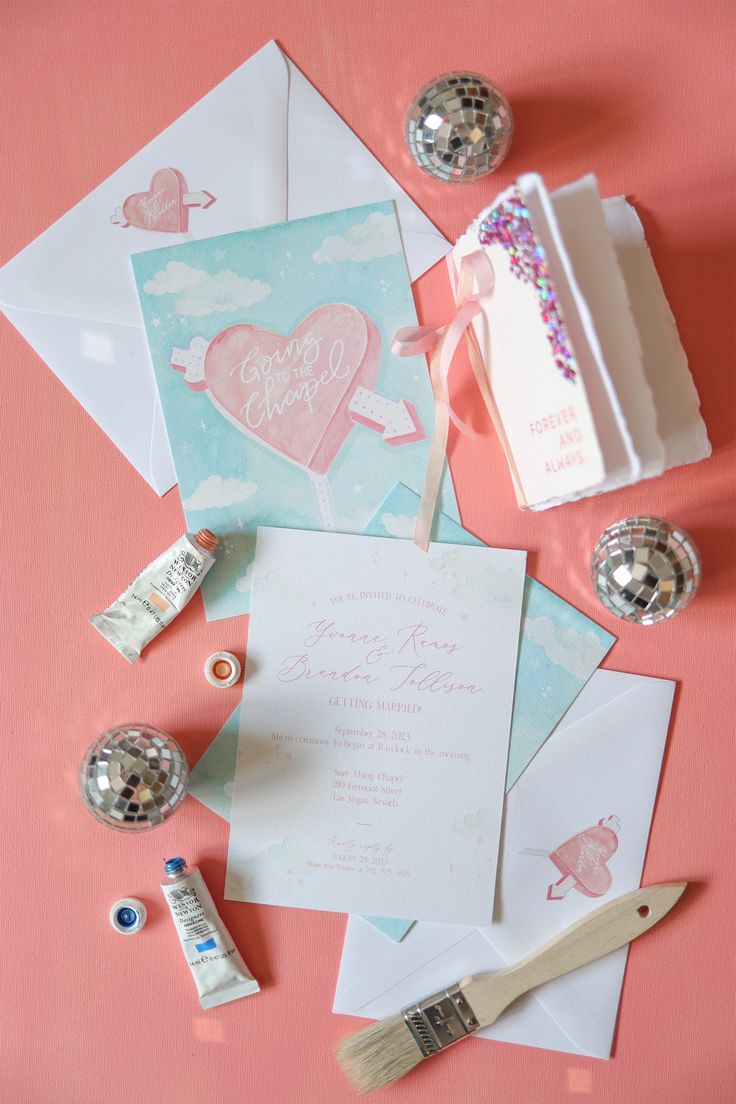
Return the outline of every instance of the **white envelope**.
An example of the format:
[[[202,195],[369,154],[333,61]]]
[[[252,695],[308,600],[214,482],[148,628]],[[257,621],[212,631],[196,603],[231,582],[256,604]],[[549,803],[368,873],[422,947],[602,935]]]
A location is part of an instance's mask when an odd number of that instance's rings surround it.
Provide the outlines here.
[[[388,199],[395,199],[411,278],[415,279],[449,251],[449,243],[273,41],[267,44],[0,270],[0,304],[10,320],[159,495],[177,483],[129,263],[130,254],[195,237],[207,237]],[[155,172],[177,169],[188,217],[187,234],[125,225],[126,200],[148,192]],[[154,212],[152,192],[146,210]],[[171,203],[164,192],[160,205]]]
[[[358,916],[349,919],[333,1011],[377,1020],[474,973],[505,968],[600,905],[639,886],[674,693],[673,682],[598,669],[507,798],[503,847],[493,924],[488,929],[417,923],[400,944],[392,941]],[[481,1037],[602,1058],[609,1057],[628,950],[624,948],[526,995],[507,1010],[494,1025],[480,1032]],[[599,896],[589,896],[579,888],[601,892]],[[558,852],[559,867],[549,855]]]

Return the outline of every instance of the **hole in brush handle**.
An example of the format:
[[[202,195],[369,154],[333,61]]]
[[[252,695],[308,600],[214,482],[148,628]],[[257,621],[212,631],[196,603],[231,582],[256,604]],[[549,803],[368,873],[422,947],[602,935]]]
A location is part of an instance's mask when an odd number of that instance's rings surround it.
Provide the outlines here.
[[[646,905],[642,905],[638,907],[637,912],[639,916],[645,919],[649,917],[651,911],[650,906]]]

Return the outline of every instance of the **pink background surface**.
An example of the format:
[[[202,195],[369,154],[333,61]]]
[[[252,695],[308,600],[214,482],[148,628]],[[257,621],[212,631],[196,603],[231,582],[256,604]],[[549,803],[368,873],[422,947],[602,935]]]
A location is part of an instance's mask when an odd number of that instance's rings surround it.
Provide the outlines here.
[[[452,463],[465,525],[489,542],[527,549],[536,577],[620,636],[606,666],[679,680],[675,710],[644,880],[693,879],[678,912],[631,951],[613,1060],[605,1062],[471,1040],[392,1089],[383,1098],[407,1104],[570,1102],[726,1102],[734,1094],[733,872],[733,502],[734,236],[733,118],[726,53],[734,28],[732,3],[546,3],[531,0],[491,3],[220,2],[4,3],[0,7],[3,41],[2,259],[7,260],[268,39],[275,38],[448,236],[455,237],[490,198],[523,170],[541,170],[552,187],[594,169],[604,194],[627,192],[638,206],[689,356],[714,448],[713,459],[631,489],[536,516],[517,512],[501,450],[486,426],[482,441],[452,443]],[[173,1104],[316,1104],[354,1100],[331,1055],[334,1042],[359,1022],[330,1015],[345,917],[222,902],[222,914],[264,990],[258,997],[203,1013],[157,888],[163,855],[178,851],[201,865],[215,898],[222,901],[226,826],[192,799],[171,823],[138,840],[105,831],[86,814],[76,793],[77,764],[92,737],[120,719],[149,719],[179,738],[193,764],[237,703],[240,687],[218,693],[204,681],[200,664],[216,648],[244,652],[246,620],[206,625],[199,597],[132,668],[86,624],[131,576],[183,531],[178,492],[158,499],[6,321],[0,339],[3,373],[3,771],[3,993],[0,1096],[6,1102],[98,1103],[136,1097]],[[693,609],[669,625],[646,631],[608,619],[590,593],[585,573],[592,544],[605,525],[625,514],[652,511],[689,528],[702,551],[705,583]],[[412,92],[436,72],[465,65],[486,72],[508,92],[518,131],[510,157],[494,179],[453,190],[418,173],[403,146],[402,119]],[[113,933],[106,915],[116,897],[140,895],[151,909],[147,930],[131,941]],[[446,317],[451,299],[441,265],[417,285],[419,313],[426,320]]]

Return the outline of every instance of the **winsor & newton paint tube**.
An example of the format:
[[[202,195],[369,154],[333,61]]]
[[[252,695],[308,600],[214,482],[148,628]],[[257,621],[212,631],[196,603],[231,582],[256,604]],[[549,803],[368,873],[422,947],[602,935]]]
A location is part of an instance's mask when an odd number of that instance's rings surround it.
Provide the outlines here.
[[[259,984],[251,975],[218,913],[214,902],[197,867],[189,868],[185,860],[179,856],[165,861],[166,881],[160,884],[169,908],[185,955],[197,986],[202,1007],[207,1009],[259,992]]]
[[[207,529],[201,529],[195,534],[185,534],[177,542],[158,557],[136,578],[107,610],[90,618],[92,625],[130,662],[137,660],[143,648],[163,630],[186,605],[198,589],[205,575],[214,564],[218,538]]]

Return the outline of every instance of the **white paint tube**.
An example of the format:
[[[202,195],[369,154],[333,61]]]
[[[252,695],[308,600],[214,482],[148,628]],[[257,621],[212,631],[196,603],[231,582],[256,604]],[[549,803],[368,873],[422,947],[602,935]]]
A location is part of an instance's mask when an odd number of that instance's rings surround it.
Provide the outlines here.
[[[205,575],[214,564],[218,538],[207,529],[201,529],[195,534],[185,534],[173,545],[148,565],[107,610],[90,618],[91,624],[131,663],[138,659],[143,648],[161,632],[187,604],[198,589]]]
[[[189,868],[185,860],[178,856],[165,862],[166,880],[161,885],[186,957],[197,987],[202,1007],[208,1009],[259,992],[259,984],[251,975],[218,913],[215,904],[198,868]]]

